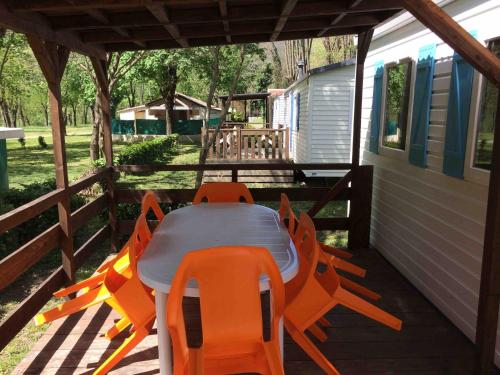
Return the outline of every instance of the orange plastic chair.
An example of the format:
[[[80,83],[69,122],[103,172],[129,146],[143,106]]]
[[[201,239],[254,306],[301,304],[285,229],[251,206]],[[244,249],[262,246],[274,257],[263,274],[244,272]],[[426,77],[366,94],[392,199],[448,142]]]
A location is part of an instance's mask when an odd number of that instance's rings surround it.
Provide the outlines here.
[[[196,193],[192,203],[195,205],[199,204],[205,200],[209,203],[228,203],[244,202],[250,204],[255,204],[252,196],[245,184],[234,182],[217,182],[215,183],[203,183]]]
[[[286,284],[286,306],[284,314],[285,327],[295,342],[328,374],[340,374],[335,368],[307,336],[304,331],[310,329],[312,333],[321,329],[316,325],[317,321],[333,308],[340,304],[396,330],[400,330],[402,325],[401,320],[349,292],[341,286],[341,282],[331,262],[326,264],[326,270],[321,273],[317,271],[320,249],[317,243],[315,230],[313,222],[306,214],[302,213],[300,219],[297,230],[297,249],[299,253],[299,270],[296,277]]]
[[[186,255],[182,261],[174,278],[167,303],[167,322],[173,345],[174,375],[199,374],[222,374],[239,373],[284,374],[279,345],[279,320],[282,316],[285,300],[283,283],[278,268],[269,252],[265,248],[228,246],[194,251]],[[193,279],[198,282],[200,294],[200,305],[203,342],[201,348],[188,348],[182,306],[182,301],[186,284]],[[268,275],[271,286],[273,315],[271,325],[271,339],[264,342],[259,281],[262,274]]]
[[[151,235],[144,215],[140,215],[137,221],[134,232],[125,246],[122,257],[117,257],[116,261],[110,266],[105,274],[102,284],[52,309],[35,316],[35,322],[37,326],[86,309],[100,303],[106,303],[119,313],[122,317],[118,323],[107,332],[106,337],[111,339],[132,324],[132,333],[100,367],[94,371],[95,375],[105,374],[112,368],[132,349],[149,334],[156,317],[154,299],[149,289],[145,287],[139,279],[137,273],[137,262]]]
[[[152,210],[158,221],[160,222],[164,219],[165,215],[160,206],[153,192],[151,191],[147,191],[142,199],[141,206],[141,213],[145,215],[147,217],[149,210]]]
[[[321,248],[319,261],[324,264],[330,261],[333,263],[334,267],[350,273],[360,277],[365,277],[366,273],[366,270],[360,267],[346,261],[333,254],[337,253],[342,254],[345,258],[345,253],[350,255],[351,254],[340,249],[333,248],[318,242]],[[284,225],[287,218],[288,220],[288,231],[292,239],[294,239],[296,235],[296,218],[287,196],[282,193],[279,211],[280,220]],[[365,288],[360,286],[359,293],[369,293],[365,296],[376,299],[380,299],[379,295]],[[354,286],[356,283],[350,281],[350,285]],[[323,247],[328,249],[328,252],[322,250]]]

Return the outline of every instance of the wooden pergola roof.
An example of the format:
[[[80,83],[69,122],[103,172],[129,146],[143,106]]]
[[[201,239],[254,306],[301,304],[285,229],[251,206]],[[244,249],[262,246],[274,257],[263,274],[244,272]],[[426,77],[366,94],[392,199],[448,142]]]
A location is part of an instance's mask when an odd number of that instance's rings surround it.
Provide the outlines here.
[[[197,46],[270,41],[336,35],[357,34],[370,29],[402,10],[401,2],[394,0],[335,0],[192,0],[60,0],[1,0],[0,15],[9,15],[11,23],[8,27],[26,33],[26,24],[31,22],[37,30],[43,27],[46,40],[64,36],[68,48],[88,54],[116,51],[173,48]]]

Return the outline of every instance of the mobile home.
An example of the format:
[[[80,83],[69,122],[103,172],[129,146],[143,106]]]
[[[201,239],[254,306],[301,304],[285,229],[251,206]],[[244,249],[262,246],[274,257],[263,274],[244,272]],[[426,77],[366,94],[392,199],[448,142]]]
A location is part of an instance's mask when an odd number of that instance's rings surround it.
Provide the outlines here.
[[[490,168],[498,90],[432,32],[406,12],[376,28],[365,65],[363,100],[361,153],[363,163],[375,165],[371,243],[459,328],[473,341],[475,336]],[[478,40],[500,56],[499,1],[471,0],[437,1],[437,3]],[[500,364],[500,355],[497,335],[496,364]]]

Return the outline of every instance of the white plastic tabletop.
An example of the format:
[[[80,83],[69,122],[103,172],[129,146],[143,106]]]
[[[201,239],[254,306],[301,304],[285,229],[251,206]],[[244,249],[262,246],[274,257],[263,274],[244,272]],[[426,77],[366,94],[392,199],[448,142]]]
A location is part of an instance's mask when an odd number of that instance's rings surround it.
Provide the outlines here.
[[[285,227],[280,223],[278,214],[274,210],[260,205],[241,203],[204,203],[197,205],[185,206],[168,214],[155,230],[152,238],[138,264],[138,270],[141,280],[147,285],[162,293],[169,293],[171,282],[184,255],[190,251],[217,246],[237,245],[265,247],[270,251],[279,267],[284,282],[291,280],[298,271],[298,260],[296,250]],[[199,295],[195,283],[188,285],[184,295],[194,297]],[[269,290],[268,280],[263,278],[261,282],[261,290]]]

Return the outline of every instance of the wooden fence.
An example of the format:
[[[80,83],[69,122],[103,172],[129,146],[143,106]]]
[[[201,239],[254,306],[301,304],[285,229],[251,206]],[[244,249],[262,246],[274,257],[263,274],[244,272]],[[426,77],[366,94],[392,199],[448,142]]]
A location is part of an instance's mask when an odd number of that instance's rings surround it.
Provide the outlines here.
[[[289,145],[290,141],[288,128],[280,129],[247,129],[235,128],[233,129],[220,129],[215,136],[215,129],[209,129],[208,142],[212,143],[209,150],[208,159],[213,160],[232,160],[236,161],[245,160],[289,160]],[[205,145],[206,129],[202,129],[202,144]]]

